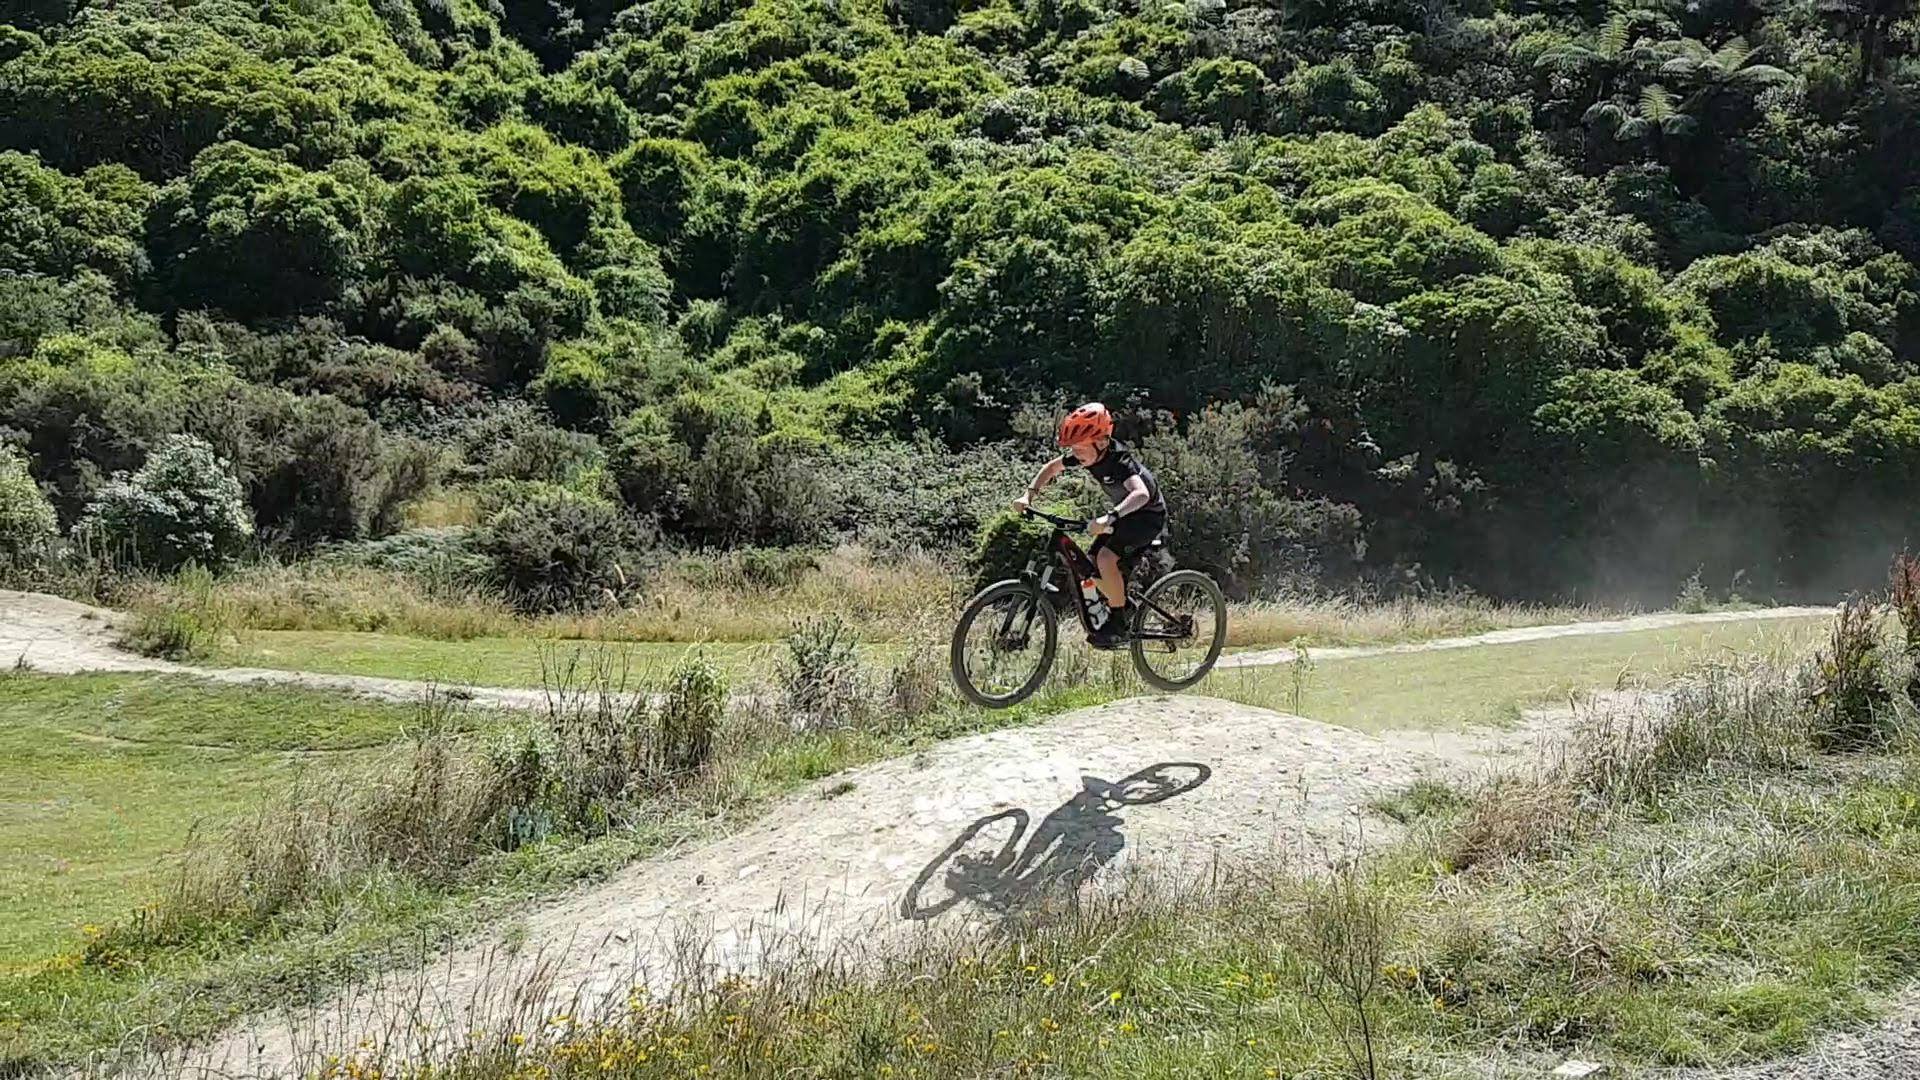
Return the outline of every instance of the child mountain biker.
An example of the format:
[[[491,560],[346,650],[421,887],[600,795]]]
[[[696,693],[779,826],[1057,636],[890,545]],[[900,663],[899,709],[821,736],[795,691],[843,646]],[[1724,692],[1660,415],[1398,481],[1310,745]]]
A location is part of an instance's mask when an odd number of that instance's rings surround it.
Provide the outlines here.
[[[1125,583],[1120,562],[1145,550],[1165,532],[1168,510],[1152,472],[1134,458],[1130,448],[1112,437],[1114,426],[1110,412],[1100,403],[1088,403],[1068,414],[1061,426],[1057,440],[1068,452],[1040,469],[1026,493],[1014,501],[1016,511],[1025,512],[1037,495],[1066,469],[1083,469],[1094,478],[1115,504],[1113,511],[1091,521],[1089,528],[1097,537],[1089,550],[1099,572],[1097,588],[1109,607],[1108,617],[1088,638],[1098,648],[1113,648],[1125,642],[1128,617]]]

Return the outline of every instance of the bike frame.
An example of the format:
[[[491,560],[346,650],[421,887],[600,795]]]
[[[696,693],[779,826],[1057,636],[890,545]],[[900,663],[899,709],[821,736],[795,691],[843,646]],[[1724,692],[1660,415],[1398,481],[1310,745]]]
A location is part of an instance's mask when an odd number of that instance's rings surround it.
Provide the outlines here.
[[[1094,631],[1089,605],[1077,588],[1080,581],[1100,576],[1093,561],[1072,538],[1072,534],[1085,531],[1090,523],[1081,519],[1062,518],[1029,508],[1025,513],[1053,525],[1049,548],[1052,559],[1040,570],[1031,561],[1019,577],[1045,601],[1049,594],[1061,591],[1052,581],[1055,568],[1064,570],[1074,586],[1072,594],[1076,611],[1087,633]],[[1179,625],[1182,620],[1140,596],[1127,582],[1129,603],[1151,609],[1169,626]],[[1138,632],[1129,627],[1127,635],[1128,640],[1177,642],[1189,635],[1163,631]],[[1012,630],[1013,611],[1009,611],[1003,633]]]

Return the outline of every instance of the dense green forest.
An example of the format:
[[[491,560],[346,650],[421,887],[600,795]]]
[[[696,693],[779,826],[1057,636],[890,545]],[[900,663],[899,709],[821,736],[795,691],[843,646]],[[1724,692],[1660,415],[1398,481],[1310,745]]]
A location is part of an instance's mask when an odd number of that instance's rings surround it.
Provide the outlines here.
[[[505,553],[531,530],[558,546],[865,543],[967,546],[1046,447],[1052,412],[1071,399],[1106,399],[1167,481],[1184,553],[1247,591],[1296,578],[1667,599],[1691,571],[1777,595],[1839,584],[1914,532],[1920,477],[1920,21],[1914,0],[1274,0],[580,0],[5,0],[0,30],[0,431],[71,535],[123,474],[192,433],[232,469],[260,541],[292,552],[394,533],[428,492]]]

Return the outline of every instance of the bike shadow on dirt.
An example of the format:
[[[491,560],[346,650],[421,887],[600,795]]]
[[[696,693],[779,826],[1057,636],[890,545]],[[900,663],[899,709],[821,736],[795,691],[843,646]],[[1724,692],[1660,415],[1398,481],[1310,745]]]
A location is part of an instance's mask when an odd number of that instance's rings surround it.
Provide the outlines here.
[[[1050,890],[1070,893],[1119,856],[1125,845],[1118,808],[1156,803],[1196,789],[1212,776],[1209,766],[1191,762],[1165,762],[1144,768],[1116,782],[1083,775],[1083,789],[1041,819],[1028,836],[1032,816],[1018,808],[995,812],[976,820],[922,870],[901,901],[900,912],[905,920],[924,921],[938,916],[965,899],[1001,916],[1019,911]]]

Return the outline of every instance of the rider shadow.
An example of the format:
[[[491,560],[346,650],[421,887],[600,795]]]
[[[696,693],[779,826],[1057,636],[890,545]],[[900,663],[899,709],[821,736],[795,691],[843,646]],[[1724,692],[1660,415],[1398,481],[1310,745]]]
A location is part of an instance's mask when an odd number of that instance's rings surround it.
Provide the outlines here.
[[[1052,889],[1069,895],[1120,854],[1125,844],[1118,807],[1153,804],[1197,788],[1211,777],[1211,768],[1200,763],[1169,763],[1147,767],[1117,782],[1083,775],[1083,789],[1042,818],[1023,848],[1020,843],[1032,819],[1024,808],[1000,811],[978,819],[924,868],[901,902],[901,915],[908,920],[932,919],[965,899],[999,915],[1015,913]],[[1001,822],[1009,824],[1010,833],[996,849],[992,840]]]

